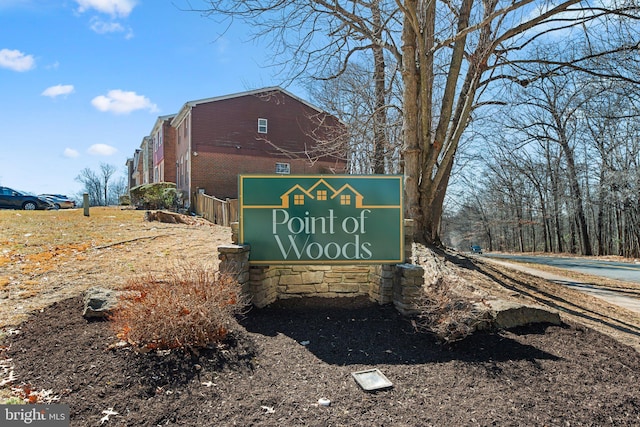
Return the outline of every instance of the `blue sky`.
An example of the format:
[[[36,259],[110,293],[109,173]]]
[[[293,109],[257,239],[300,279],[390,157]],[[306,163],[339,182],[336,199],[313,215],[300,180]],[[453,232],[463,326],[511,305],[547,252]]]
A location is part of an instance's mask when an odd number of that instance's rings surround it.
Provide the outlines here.
[[[183,0],[0,0],[0,114],[3,124],[0,139],[0,185],[35,193],[59,193],[75,195],[82,191],[82,185],[75,180],[82,169],[89,168],[97,172],[102,162],[116,166],[118,175],[124,176],[125,162],[150,132],[158,116],[176,113],[188,101],[281,84],[273,68],[266,67],[269,51],[251,40],[248,30],[236,21],[226,32],[227,24],[203,17],[199,13],[183,11],[189,4]],[[294,88],[287,88],[300,97],[307,96]]]

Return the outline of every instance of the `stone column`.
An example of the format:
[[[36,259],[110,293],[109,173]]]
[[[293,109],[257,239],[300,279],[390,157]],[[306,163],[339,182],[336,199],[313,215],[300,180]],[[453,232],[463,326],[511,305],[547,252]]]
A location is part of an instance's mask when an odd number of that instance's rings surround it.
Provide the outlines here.
[[[404,222],[404,252],[405,250],[404,257],[404,263],[412,263],[412,257],[413,237],[414,219],[405,219]]]
[[[252,297],[251,293],[250,284],[249,263],[250,245],[224,245],[218,247],[218,257],[220,261],[219,269],[221,273],[229,274],[236,277],[242,288],[242,292],[249,297]]]
[[[232,243],[237,245],[238,243],[239,245],[239,223],[237,222],[232,222],[230,225],[231,230],[232,234]]]
[[[399,312],[404,315],[413,315],[418,313],[416,303],[418,298],[423,294],[424,274],[424,269],[420,266],[406,263],[396,265],[398,275],[394,284],[393,297],[394,305]]]

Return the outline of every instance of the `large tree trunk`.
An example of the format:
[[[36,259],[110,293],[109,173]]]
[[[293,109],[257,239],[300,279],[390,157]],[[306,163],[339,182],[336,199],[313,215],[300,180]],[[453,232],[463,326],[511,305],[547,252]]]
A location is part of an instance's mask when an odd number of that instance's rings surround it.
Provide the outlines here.
[[[424,243],[440,245],[439,230],[445,195],[459,139],[467,123],[477,83],[476,67],[470,66],[458,99],[458,109],[453,113],[465,49],[466,34],[455,39],[437,125],[432,132],[433,110],[433,53],[431,49],[435,42],[435,23],[436,15],[435,2],[428,2],[420,9],[416,0],[405,1],[405,11],[403,27],[403,59],[404,107],[403,116],[405,175],[405,215],[414,220],[413,240]],[[468,25],[473,0],[463,0],[460,10],[458,29],[461,34]]]
[[[571,195],[574,200],[575,216],[575,222],[576,228],[582,255],[592,255],[592,251],[584,209],[582,195],[578,181],[573,153],[567,141],[563,138],[561,138],[560,144],[567,159],[567,171]]]
[[[417,240],[416,232],[425,225],[420,204],[420,150],[421,142],[419,128],[419,99],[418,94],[420,90],[418,70],[416,63],[416,33],[411,25],[409,15],[405,13],[402,37],[402,49],[403,57],[402,72],[404,85],[403,90],[404,105],[403,112],[403,139],[405,206],[405,217],[412,219],[414,223],[414,240]],[[417,10],[417,0],[409,0],[405,2],[407,10]]]
[[[385,167],[386,152],[388,144],[386,136],[387,126],[386,97],[386,72],[385,67],[384,51],[382,46],[374,43],[372,50],[374,61],[374,76],[375,110],[373,114],[374,139],[373,170],[373,174],[385,174]],[[375,39],[382,40],[383,25],[378,3],[374,2],[371,6],[375,35]]]

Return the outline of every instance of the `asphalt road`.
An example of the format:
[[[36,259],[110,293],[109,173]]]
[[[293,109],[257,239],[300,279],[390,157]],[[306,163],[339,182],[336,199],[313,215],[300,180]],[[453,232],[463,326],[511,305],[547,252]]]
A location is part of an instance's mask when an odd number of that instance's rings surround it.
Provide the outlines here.
[[[556,274],[535,269],[536,265],[546,265],[596,276],[604,277],[623,281],[640,283],[640,264],[602,261],[585,258],[552,257],[517,255],[509,255],[487,254],[486,257],[490,260],[523,271],[595,296],[627,309],[640,313],[640,291],[636,288],[614,288],[585,283]],[[518,261],[530,263],[526,265],[508,261]]]
[[[616,280],[640,283],[640,264],[617,262],[595,260],[587,258],[554,257],[538,256],[516,255],[491,254],[486,254],[487,257],[552,266],[558,268],[576,271],[581,273],[605,277]]]

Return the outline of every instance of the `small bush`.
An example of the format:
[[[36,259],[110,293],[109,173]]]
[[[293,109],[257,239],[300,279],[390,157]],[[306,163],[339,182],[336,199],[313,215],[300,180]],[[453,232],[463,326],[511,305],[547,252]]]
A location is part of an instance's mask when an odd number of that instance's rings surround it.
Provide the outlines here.
[[[135,187],[130,190],[131,203],[138,207],[146,209],[171,209],[177,207],[178,197],[178,193],[175,183],[162,182],[158,183],[145,184]]]
[[[127,287],[128,292],[123,293],[119,306],[111,317],[113,327],[118,337],[141,350],[159,350],[179,348],[188,349],[205,347],[210,344],[221,341],[227,334],[236,314],[246,306],[239,283],[230,275],[205,268],[175,267],[162,277],[151,274],[130,280]]]
[[[453,342],[461,340],[473,334],[476,330],[478,325],[484,322],[484,313],[478,313],[475,309],[473,300],[456,294],[446,279],[440,277],[434,284],[430,285],[423,296],[419,298],[416,304],[419,313],[413,323],[417,331],[433,333],[440,342]]]

